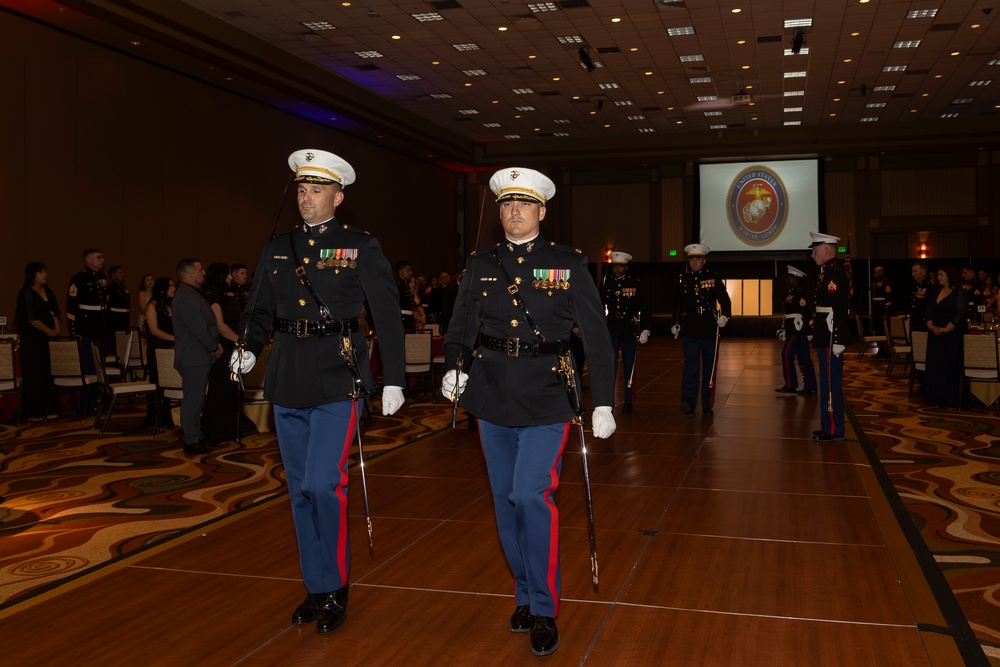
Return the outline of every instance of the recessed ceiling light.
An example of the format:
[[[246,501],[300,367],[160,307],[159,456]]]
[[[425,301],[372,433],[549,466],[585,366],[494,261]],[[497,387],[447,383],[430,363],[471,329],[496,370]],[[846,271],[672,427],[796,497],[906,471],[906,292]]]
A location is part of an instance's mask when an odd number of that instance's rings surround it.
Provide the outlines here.
[[[471,87],[473,84],[470,82],[468,82],[463,85],[466,87]]]
[[[634,103],[630,100],[618,100],[614,102],[615,106],[632,106]]]
[[[797,52],[792,50],[790,47],[784,50],[784,56],[807,55],[809,54],[809,47],[803,47],[805,46],[799,48]]]
[[[906,18],[911,19],[928,18],[932,18],[936,16],[938,9],[934,8],[935,9],[926,9],[912,10],[907,13]]]
[[[837,102],[841,101],[841,98],[837,97],[839,98],[833,98],[834,103],[835,102]]]
[[[645,74],[643,75],[649,76],[653,75],[653,72],[651,71],[647,71],[643,73]]]
[[[862,117],[861,119],[860,117],[860,122],[876,122],[878,121],[878,117]]]
[[[667,31],[668,36],[676,36],[691,35],[695,34],[695,29],[691,26],[680,27],[668,28]]]
[[[558,11],[558,6],[553,2],[541,2],[539,3],[527,3],[528,8],[534,13],[540,13],[545,12]]]
[[[695,77],[693,78],[689,78],[689,83],[695,84],[704,83],[711,83],[712,81],[711,77]]]
[[[800,120],[795,120],[797,121],[784,121],[783,125],[788,126],[798,126],[802,125]]]
[[[954,118],[958,116],[960,114],[956,113],[944,113],[940,115],[940,118]]]
[[[886,66],[882,68],[882,72],[901,72],[906,71],[907,65],[895,65],[893,66]]]
[[[574,44],[583,43],[583,38],[579,35],[571,35],[567,36],[557,36],[557,40],[562,44]]]
[[[627,115],[627,120],[634,121],[645,120],[645,116],[643,115],[629,115],[628,117]]]
[[[960,55],[960,52],[956,51],[950,53],[951,56],[956,56]]]
[[[410,74],[399,74],[401,75],[396,75],[399,80],[406,81],[412,81],[422,79],[418,75]]]
[[[639,128],[639,132],[642,133],[654,133],[656,129],[652,128]]]
[[[877,86],[872,90],[875,92],[887,92],[892,91],[897,87],[894,85],[885,85],[881,86]]]
[[[628,50],[630,50],[630,52],[637,52],[638,50],[638,48],[636,47],[632,47]]]
[[[928,97],[929,95],[929,93],[924,93],[920,96],[923,97]]]
[[[678,125],[683,124],[683,122],[682,120],[678,120],[674,123]]]
[[[746,84],[745,89],[749,90],[753,89],[754,86],[752,85],[747,85]]]
[[[699,96],[696,98],[698,102],[702,102],[715,101],[719,98],[715,95],[710,95],[708,96]]]
[[[480,50],[479,44],[473,43],[461,43],[459,44],[452,44],[452,47],[461,52]]]
[[[521,137],[520,135],[516,134],[507,134],[509,135],[504,135],[504,138],[509,139],[520,139]]]
[[[130,45],[135,46],[139,46],[141,45],[141,41],[136,40],[132,40],[131,42],[130,40]]]
[[[911,108],[910,113],[916,113],[917,111],[916,109],[912,109]]]
[[[796,113],[801,112],[803,111],[803,107],[799,106],[801,107],[788,107],[784,108],[784,112],[787,113]]]
[[[844,80],[840,80],[836,83],[838,83],[838,85],[842,85],[846,83],[846,81]]]
[[[695,54],[691,55],[683,55],[679,57],[680,62],[698,62],[704,60],[704,56],[701,54]]]
[[[728,126],[724,124],[720,124],[722,125],[710,125],[709,128],[713,130],[716,130],[727,129]]]
[[[496,123],[495,122],[491,123],[484,123],[483,125],[484,127],[495,128],[501,127],[500,123]]]
[[[848,58],[843,60],[844,63],[848,63],[852,62],[852,59]]]
[[[808,27],[812,26],[812,18],[804,18],[802,19],[788,19],[784,21],[784,28]]]
[[[784,78],[802,78],[806,77],[807,73],[806,71],[796,71],[792,72],[784,72]]]
[[[533,111],[537,110],[532,106],[519,106],[514,108],[517,109],[515,110],[522,112]]]
[[[552,81],[559,81],[562,79],[559,77],[554,77],[553,76]]]
[[[620,87],[618,83],[610,82],[605,83],[598,83],[599,88],[604,90],[611,89],[617,89]]]
[[[853,37],[859,36],[860,34],[860,32],[852,32],[851,35]]]
[[[511,91],[518,95],[529,94],[534,93],[533,89],[529,88],[516,88]]]
[[[740,8],[735,8],[731,10],[731,13],[739,13],[743,10]]]
[[[982,26],[979,24],[972,24],[970,27],[973,29],[977,29],[978,28]]]
[[[461,114],[466,115],[475,115],[479,113],[478,110],[472,109],[460,109],[457,111]]]
[[[916,48],[920,46],[921,40],[902,40],[894,43],[892,48]]]
[[[838,114],[834,113],[830,113],[829,115],[830,117],[834,117]]]
[[[402,36],[398,35],[393,35],[392,34],[391,39],[396,40],[401,40],[402,38]]]
[[[868,103],[866,104],[866,108],[884,108],[887,104],[883,102],[878,102],[876,103]]]
[[[942,78],[943,76],[942,74],[938,74],[933,77],[936,79]]]
[[[613,23],[617,23],[621,22],[621,18],[615,17],[616,18],[612,18],[611,21]]]
[[[419,22],[426,22],[443,20],[443,16],[436,12],[423,12],[421,13],[414,13],[410,16]]]
[[[570,134],[566,132],[555,132],[554,131],[553,136],[560,137],[566,137],[570,136]]]
[[[354,52],[356,56],[365,59],[369,59],[380,58],[384,55],[377,51],[373,50],[369,50],[367,51],[358,51]]]
[[[742,45],[746,44],[746,40],[738,40],[737,43],[738,45]]]
[[[437,99],[449,99],[453,96],[447,93],[436,93],[434,94],[430,94],[430,97]]]
[[[746,70],[750,69],[750,66],[748,65],[744,65],[740,67],[742,68],[740,69]]]
[[[432,61],[431,64],[436,66],[440,64],[440,61]]]
[[[804,90],[794,90],[790,91],[784,91],[784,97],[789,97],[804,96]]]
[[[335,26],[326,21],[312,21],[310,22],[303,22],[300,24],[308,29],[314,31],[330,30],[335,29]]]
[[[503,32],[508,30],[508,27],[506,26],[499,26],[498,29],[498,31]]]
[[[486,71],[479,69],[462,70],[462,72],[467,76],[486,76]]]
[[[530,55],[529,54],[528,59],[535,59],[538,57],[535,55]]]
[[[720,116],[724,115],[722,111],[706,111],[705,113],[704,111],[704,116],[709,117],[713,117]]]

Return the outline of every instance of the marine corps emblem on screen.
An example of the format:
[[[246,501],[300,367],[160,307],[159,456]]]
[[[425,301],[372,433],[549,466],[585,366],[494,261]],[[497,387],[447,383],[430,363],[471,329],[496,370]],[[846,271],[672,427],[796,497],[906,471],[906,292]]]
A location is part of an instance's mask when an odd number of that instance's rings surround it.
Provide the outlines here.
[[[775,172],[763,166],[753,166],[744,170],[733,181],[728,192],[728,220],[734,232],[749,244],[763,246],[769,244],[779,236],[784,228],[788,212],[787,192],[781,180]]]

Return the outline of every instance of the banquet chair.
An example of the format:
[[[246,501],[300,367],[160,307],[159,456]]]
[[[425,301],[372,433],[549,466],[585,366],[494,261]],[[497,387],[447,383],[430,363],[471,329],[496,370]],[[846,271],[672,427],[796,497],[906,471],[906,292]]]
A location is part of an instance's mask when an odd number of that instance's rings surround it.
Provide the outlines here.
[[[897,361],[902,358],[904,362],[904,372],[909,364],[912,353],[912,346],[909,336],[909,315],[894,315],[887,319],[886,327],[890,356],[886,373],[887,377],[891,374]]]
[[[158,378],[156,385],[158,398],[156,416],[153,427],[153,432],[150,439],[155,437],[161,413],[160,407],[165,400],[170,408],[182,400],[183,396],[181,375],[174,367],[175,350],[171,348],[165,349],[154,349],[154,359],[150,361],[156,364]]]
[[[855,313],[856,324],[861,342],[857,358],[858,360],[862,359],[870,344],[875,343],[881,346],[887,344],[888,340],[887,335],[864,335],[863,321],[859,313]],[[819,322],[817,325],[821,325]]]
[[[963,371],[960,382],[959,403],[960,410],[965,390],[972,383],[1000,383],[1000,356],[998,352],[997,341],[995,332],[963,334]],[[994,398],[990,405],[998,399]]]
[[[927,344],[929,333],[924,330],[920,330],[911,332],[911,362],[908,393],[908,398],[912,397],[913,393],[913,388],[918,373],[922,374],[926,369],[926,364]]]
[[[95,429],[103,411],[107,407],[107,412],[99,434],[103,436],[118,397],[131,395],[155,393],[157,389],[156,385],[144,381],[122,382],[111,382],[106,371],[106,364],[97,346],[91,343],[92,351],[98,383],[102,389],[101,401],[92,428]],[[132,338],[128,338],[124,358],[128,358]]]
[[[17,414],[16,425],[19,426],[21,421],[21,396],[22,380],[16,375],[15,350],[15,338],[0,338],[0,395],[17,395]]]
[[[52,378],[52,387],[47,403],[47,408],[51,408],[52,397],[62,392],[70,391],[74,392],[81,391],[85,397],[81,409],[85,413],[89,395],[89,389],[97,384],[97,375],[85,375],[82,370],[82,349],[81,338],[77,336],[53,338],[48,341],[50,357],[50,370]],[[47,409],[45,422],[52,411]]]
[[[432,362],[433,358],[432,351],[432,343],[433,337],[430,332],[405,333],[404,348],[405,374],[408,388],[410,377],[424,380],[425,390],[433,391]]]
[[[251,370],[243,375],[243,380],[241,384],[238,383],[238,409],[236,413],[236,435],[235,442],[240,443],[243,412],[243,406],[271,406],[270,402],[264,397],[264,386],[267,366],[271,350],[271,345],[265,345]],[[251,419],[255,424],[257,420]]]

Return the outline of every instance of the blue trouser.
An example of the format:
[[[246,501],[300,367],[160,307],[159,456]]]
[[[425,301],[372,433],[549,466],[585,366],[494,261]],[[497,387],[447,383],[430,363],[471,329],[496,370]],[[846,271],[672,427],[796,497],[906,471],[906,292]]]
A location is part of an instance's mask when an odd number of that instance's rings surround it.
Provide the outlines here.
[[[843,437],[845,433],[842,379],[843,363],[843,355],[837,356],[832,354],[830,348],[816,348],[819,367],[819,390],[821,421],[821,430],[825,433]]]
[[[784,386],[795,390],[798,386],[795,364],[797,360],[803,376],[804,391],[816,392],[816,376],[810,353],[810,343],[807,335],[790,335],[787,335],[782,347],[782,365]]]
[[[559,513],[552,497],[558,486],[562,455],[570,429],[570,423],[523,427],[505,427],[479,420],[479,431],[491,485],[500,540],[515,581],[515,606],[529,605],[532,616],[558,617],[561,586],[561,575],[559,553]]]
[[[681,391],[681,402],[694,406],[697,401],[699,382],[699,376],[701,381],[701,403],[703,411],[712,409],[714,398],[714,386],[712,382],[717,341],[717,337],[707,338],[698,338],[686,337],[682,335],[681,338],[684,362]]]
[[[303,579],[310,594],[334,591],[348,583],[350,552],[348,528],[348,460],[361,402],[340,401],[306,408],[290,408],[274,405],[275,426],[289,490]]]
[[[621,350],[623,373],[625,378],[624,399],[624,403],[629,404],[633,403],[634,390],[632,386],[629,386],[629,380],[632,376],[633,367],[637,348],[637,342],[635,336],[618,336],[612,336],[612,347],[616,361],[614,368],[613,383],[616,384],[617,380],[617,361],[618,351]]]

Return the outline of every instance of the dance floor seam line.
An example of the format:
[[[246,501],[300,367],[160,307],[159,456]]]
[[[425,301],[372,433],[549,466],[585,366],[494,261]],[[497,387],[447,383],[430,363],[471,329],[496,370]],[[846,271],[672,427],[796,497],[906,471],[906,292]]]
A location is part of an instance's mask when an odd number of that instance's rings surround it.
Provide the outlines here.
[[[677,489],[701,491],[731,492],[748,493],[757,493],[769,495],[778,495],[783,496],[787,495],[798,496],[808,496],[838,498],[867,498],[868,496],[864,494],[843,494],[821,493],[787,492],[789,491],[765,491],[746,489],[737,489],[717,487],[696,487],[680,485]]]
[[[181,568],[157,566],[135,565],[127,565],[126,568],[133,569],[157,571],[188,574],[195,574],[236,578],[242,578],[258,580],[286,581],[299,582],[303,581],[301,577],[282,577],[244,574],[240,573],[212,571],[206,571]]]
[[[881,544],[872,544],[837,541],[790,539],[754,537],[705,533],[696,533],[656,530],[654,535],[647,535],[651,538],[663,535],[669,535],[685,537],[702,537],[706,538],[738,540],[750,542],[759,542],[793,544],[802,544],[822,546],[853,547],[873,548],[885,550],[885,546]],[[644,532],[641,528],[639,532]]]

